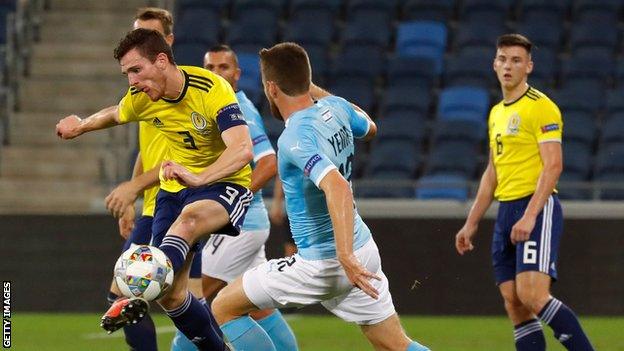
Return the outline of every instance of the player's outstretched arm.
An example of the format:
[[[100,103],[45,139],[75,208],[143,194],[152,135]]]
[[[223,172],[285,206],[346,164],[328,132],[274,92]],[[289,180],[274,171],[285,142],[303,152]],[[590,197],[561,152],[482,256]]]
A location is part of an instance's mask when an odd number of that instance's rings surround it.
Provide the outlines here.
[[[85,133],[96,130],[108,128],[120,124],[119,115],[119,110],[117,104],[103,109],[84,119],[82,119],[76,115],[70,115],[60,120],[56,127],[56,132],[59,137],[63,139],[72,139]]]
[[[172,161],[166,161],[162,162],[163,176],[165,180],[175,179],[187,186],[192,187],[200,186],[212,183],[232,174],[241,169],[253,159],[253,152],[252,143],[247,125],[237,125],[224,131],[221,135],[226,147],[224,151],[215,162],[196,175],[182,166]]]
[[[324,192],[334,231],[336,246],[337,257],[343,267],[348,278],[353,285],[359,288],[372,298],[377,299],[379,292],[372,285],[369,280],[372,279],[382,280],[379,276],[367,270],[361,264],[356,257],[353,252],[354,219],[353,204],[353,195],[348,181],[334,168],[320,181],[319,188]]]
[[[497,184],[496,175],[491,156],[491,153],[488,163],[488,165],[482,176],[478,190],[477,195],[464,225],[457,234],[455,244],[457,250],[460,255],[463,255],[464,253],[473,249],[472,239],[476,233],[479,222],[491,204],[494,198],[494,194]]]

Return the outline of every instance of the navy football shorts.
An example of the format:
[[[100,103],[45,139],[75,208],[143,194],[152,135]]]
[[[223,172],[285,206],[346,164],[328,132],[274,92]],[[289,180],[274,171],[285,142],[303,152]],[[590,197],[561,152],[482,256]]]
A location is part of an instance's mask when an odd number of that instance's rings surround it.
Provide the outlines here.
[[[514,280],[517,274],[526,271],[538,271],[551,276],[553,280],[557,279],[556,263],[563,225],[562,210],[557,196],[553,194],[548,199],[541,213],[537,216],[535,226],[527,241],[512,245],[510,238],[512,226],[523,216],[531,196],[517,200],[500,202],[499,208],[494,231],[492,247],[492,258],[495,276],[497,285],[510,280]]]

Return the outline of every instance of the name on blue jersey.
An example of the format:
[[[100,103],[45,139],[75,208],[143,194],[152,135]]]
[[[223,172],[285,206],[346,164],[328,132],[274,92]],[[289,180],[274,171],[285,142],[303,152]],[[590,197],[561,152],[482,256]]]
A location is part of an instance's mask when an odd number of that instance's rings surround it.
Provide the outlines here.
[[[344,126],[331,137],[327,139],[332,146],[336,156],[344,149],[352,144],[352,138],[349,129],[345,126]]]
[[[307,162],[304,168],[304,174],[305,176],[309,176],[313,168],[322,158],[319,154],[316,154],[310,158]]]

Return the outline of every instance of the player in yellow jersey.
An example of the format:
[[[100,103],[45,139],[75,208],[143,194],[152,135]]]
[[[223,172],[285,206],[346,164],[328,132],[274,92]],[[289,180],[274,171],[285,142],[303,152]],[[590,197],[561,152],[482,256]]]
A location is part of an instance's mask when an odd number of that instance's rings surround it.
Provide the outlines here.
[[[154,124],[166,139],[167,149],[160,173],[160,184],[153,226],[153,244],[158,246],[171,261],[175,274],[174,283],[165,296],[157,300],[177,326],[199,349],[224,350],[226,346],[209,310],[188,292],[188,276],[196,242],[200,237],[213,233],[238,235],[249,203],[253,196],[249,189],[251,169],[248,164],[253,156],[249,132],[231,87],[224,79],[202,68],[175,65],[171,49],[157,30],[137,29],[125,35],[115,50],[115,57],[119,62],[123,73],[127,75],[130,87],[115,113],[95,114],[83,120],[73,116],[66,117],[57,124],[57,134],[64,139],[71,139],[84,133],[133,121],[148,121]],[[146,309],[144,301],[134,301],[134,307]]]
[[[531,57],[532,43],[524,36],[517,34],[507,34],[498,38],[496,55],[493,66],[501,86],[504,99],[492,108],[488,121],[490,154],[487,167],[481,179],[476,198],[465,223],[456,236],[456,249],[461,255],[473,249],[472,240],[477,231],[479,222],[494,199],[500,202],[493,239],[492,256],[496,281],[504,301],[506,311],[514,326],[514,337],[517,350],[545,350],[545,341],[540,320],[552,328],[557,339],[569,350],[594,350],[575,315],[565,304],[550,295],[551,281],[557,279],[556,261],[562,230],[562,213],[555,187],[562,169],[562,137],[563,123],[559,109],[546,95],[528,85],[527,79],[533,68]]]

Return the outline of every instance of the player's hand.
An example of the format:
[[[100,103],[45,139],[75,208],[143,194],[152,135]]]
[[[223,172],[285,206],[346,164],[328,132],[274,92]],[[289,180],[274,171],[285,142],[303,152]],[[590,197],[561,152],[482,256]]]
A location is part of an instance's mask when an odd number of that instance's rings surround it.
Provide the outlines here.
[[[522,218],[515,223],[511,230],[511,235],[510,237],[511,241],[514,245],[520,242],[523,242],[529,239],[530,235],[534,228],[536,220],[535,216],[530,216],[525,214]]]
[[[80,135],[80,134],[77,130],[78,125],[80,124],[81,120],[77,115],[69,115],[59,121],[56,125],[56,134],[61,138],[66,140],[68,139],[72,139]]]
[[[197,175],[191,172],[184,167],[180,165],[173,161],[163,161],[162,166],[163,172],[163,176],[165,180],[176,180],[180,183],[185,186],[192,187],[197,187],[203,185],[201,178]]]
[[[465,224],[456,235],[455,240],[455,244],[457,252],[461,255],[465,253],[474,249],[474,247],[472,243],[472,239],[476,233],[478,227],[474,225]]]
[[[371,284],[370,279],[374,279],[381,280],[381,277],[368,271],[358,260],[353,253],[345,257],[339,258],[339,260],[349,280],[353,286],[357,287],[374,299],[378,298],[379,294],[378,290]]]
[[[134,228],[135,218],[135,209],[133,204],[128,206],[121,217],[119,218],[118,223],[120,235],[125,239],[129,239],[128,238]]]
[[[138,194],[137,190],[131,181],[127,181],[120,184],[114,189],[110,193],[105,199],[105,203],[106,207],[111,213],[115,218],[120,218],[124,213],[129,206],[133,205],[137,198]]]

